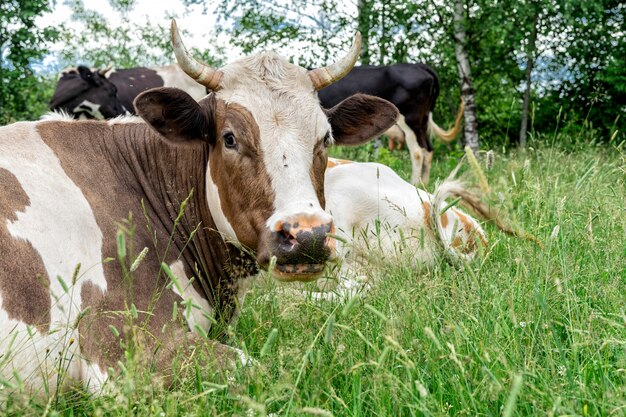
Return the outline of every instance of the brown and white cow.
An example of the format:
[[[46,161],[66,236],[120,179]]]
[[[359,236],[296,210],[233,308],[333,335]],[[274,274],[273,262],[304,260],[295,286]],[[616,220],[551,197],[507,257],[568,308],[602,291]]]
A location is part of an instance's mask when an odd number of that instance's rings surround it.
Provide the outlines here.
[[[390,167],[376,163],[363,163],[329,157],[325,180],[326,211],[333,216],[337,239],[335,255],[340,266],[332,282],[321,280],[317,285],[329,292],[313,294],[317,298],[332,299],[349,297],[357,291],[368,288],[372,284],[359,278],[367,276],[373,264],[406,262],[413,271],[434,265],[442,256],[455,266],[475,258],[487,245],[486,234],[478,222],[462,210],[447,205],[446,198],[460,197],[463,202],[479,213],[486,213],[484,205],[458,181],[453,179],[455,173],[437,187],[433,195],[418,188],[399,177]]]
[[[257,266],[275,265],[273,272],[280,281],[317,279],[334,248],[326,234],[334,231],[333,219],[324,209],[324,173],[327,161],[326,147],[332,144],[360,144],[390,127],[397,117],[397,108],[382,99],[358,94],[323,112],[315,92],[349,71],[359,55],[359,36],[348,55],[328,67],[308,71],[269,51],[246,57],[215,71],[189,57],[173,22],[172,37],[178,61],[188,74],[214,92],[198,102],[181,90],[163,87],[145,92],[134,102],[139,118],[115,119],[109,122],[56,119],[18,123],[0,128],[0,350],[0,378],[8,384],[23,380],[30,389],[50,392],[72,380],[96,391],[109,376],[108,370],[123,357],[119,339],[130,338],[129,319],[133,322],[147,349],[163,365],[173,350],[197,341],[190,329],[205,335],[213,318],[227,324],[236,313],[241,281],[255,272]],[[226,354],[227,348],[213,341],[216,355]]]

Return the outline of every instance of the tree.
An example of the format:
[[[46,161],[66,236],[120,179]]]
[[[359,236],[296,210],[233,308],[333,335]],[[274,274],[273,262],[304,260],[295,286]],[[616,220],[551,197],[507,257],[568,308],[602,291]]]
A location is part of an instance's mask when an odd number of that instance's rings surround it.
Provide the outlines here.
[[[476,153],[479,149],[479,140],[476,115],[476,105],[475,92],[471,76],[471,68],[466,43],[466,12],[463,0],[455,0],[453,13],[454,23],[455,53],[457,61],[461,91],[461,95],[465,103],[465,111],[464,115],[465,119],[465,143]]]
[[[270,0],[260,0],[251,2],[239,0],[222,0],[218,8],[221,18],[220,31],[229,34],[232,43],[239,47],[247,54],[259,49],[281,49],[291,58],[298,55],[299,65],[314,66],[334,60],[334,56],[337,51],[348,47],[352,40],[356,24],[355,18],[345,13],[345,5],[331,0],[295,0],[289,3]],[[295,39],[303,46],[293,48]]]
[[[66,46],[63,52],[63,60],[73,67],[79,63],[94,67],[104,67],[112,65],[121,68],[144,66],[148,67],[174,63],[173,51],[170,40],[169,26],[156,24],[147,20],[141,23],[131,21],[130,14],[136,6],[136,0],[108,0],[116,15],[114,19],[108,20],[102,14],[86,8],[82,0],[73,0],[71,5],[73,13],[72,20],[79,23],[79,28],[65,32],[65,42]],[[194,55],[209,64],[218,66],[222,63],[223,49],[215,48],[210,50],[199,51],[195,49],[191,51]]]
[[[241,0],[222,0],[218,9],[221,31],[229,34],[234,44],[241,47],[245,54],[263,48],[283,49],[283,53],[290,57],[298,56],[299,64],[311,66],[323,65],[334,60],[339,52],[348,48],[357,29],[361,32],[363,43],[360,64],[387,64],[399,62],[415,61],[415,57],[429,55],[429,49],[423,46],[432,43],[428,32],[419,28],[421,19],[416,14],[419,7],[414,3],[403,0],[358,0],[353,3],[328,0],[296,0],[289,2],[270,0],[245,1]],[[294,43],[306,44],[306,49],[294,49]]]
[[[536,57],[536,45],[540,11],[536,8],[536,3],[531,3],[533,9],[532,14],[531,26],[526,55],[525,85],[522,109],[520,130],[519,139],[519,146],[523,149],[526,145],[526,141],[530,98],[531,92],[531,77]]]
[[[600,132],[606,140],[617,130],[623,131],[626,126],[623,120],[625,100],[619,89],[626,86],[624,78],[608,76],[616,70],[619,75],[624,49],[619,46],[624,43],[626,8],[622,2],[610,0],[534,0],[530,3],[517,0],[512,0],[509,7],[503,8],[517,10],[516,15],[508,18],[516,22],[514,28],[508,30],[513,49],[507,59],[516,62],[526,72],[520,85],[524,85],[520,124],[520,146],[524,146],[530,111],[530,100],[535,99],[534,125],[536,130],[553,130],[557,121],[557,114],[561,115],[560,128],[574,137],[579,137],[582,130]]]
[[[31,119],[37,118],[47,110],[47,98],[49,94],[50,84],[35,74],[32,67],[34,63],[42,59],[48,50],[48,45],[59,37],[59,32],[58,28],[36,26],[36,18],[50,11],[51,3],[47,0],[8,0],[0,3],[0,123],[4,124],[18,120]]]
[[[572,121],[582,121],[603,133],[606,140],[610,138],[615,130],[621,131],[623,136],[626,129],[626,72],[624,68],[626,45],[624,37],[626,30],[626,6],[623,1],[609,0],[584,1],[580,0],[570,0],[562,5],[564,18],[567,23],[565,34],[567,41],[563,53],[558,56],[555,63],[561,71],[567,71],[567,76],[558,87],[552,97],[558,97],[565,111],[574,115]]]

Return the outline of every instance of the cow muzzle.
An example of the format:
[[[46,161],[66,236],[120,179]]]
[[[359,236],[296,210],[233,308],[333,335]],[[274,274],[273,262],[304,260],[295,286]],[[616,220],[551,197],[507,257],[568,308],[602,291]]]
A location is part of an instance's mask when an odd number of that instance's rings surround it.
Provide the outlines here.
[[[272,273],[275,278],[281,281],[311,281],[317,279],[322,273],[328,260],[334,251],[334,240],[331,236],[334,232],[334,225],[331,217],[324,212],[324,216],[304,215],[297,215],[275,222],[270,229],[270,242],[269,249],[270,255],[276,258],[276,264]]]

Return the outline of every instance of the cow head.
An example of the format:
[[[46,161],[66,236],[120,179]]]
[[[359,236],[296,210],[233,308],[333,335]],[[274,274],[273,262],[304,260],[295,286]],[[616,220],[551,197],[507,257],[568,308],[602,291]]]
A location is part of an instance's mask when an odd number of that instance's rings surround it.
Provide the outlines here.
[[[84,66],[80,66],[75,69],[63,72],[50,103],[50,110],[62,109],[71,114],[76,118],[99,119],[107,119],[126,114],[126,110],[117,96],[117,87],[98,71],[92,71]]]
[[[363,95],[354,95],[328,111],[320,107],[316,91],[327,83],[349,71],[358,57],[359,37],[348,56],[328,67],[310,71],[293,64],[272,52],[265,52],[238,60],[218,70],[214,70],[194,60],[187,52],[173,22],[172,35],[178,61],[184,71],[214,92],[196,104],[188,94],[175,89],[148,90],[134,101],[137,112],[164,136],[173,141],[204,140],[209,142],[209,161],[206,170],[207,202],[218,229],[227,240],[234,241],[255,251],[259,265],[268,266],[272,257],[277,258],[273,276],[281,280],[310,280],[319,277],[333,250],[333,241],[328,235],[334,232],[332,217],[324,211],[324,173],[327,161],[327,147],[333,144],[360,144],[386,130],[397,119],[397,109],[385,100]]]

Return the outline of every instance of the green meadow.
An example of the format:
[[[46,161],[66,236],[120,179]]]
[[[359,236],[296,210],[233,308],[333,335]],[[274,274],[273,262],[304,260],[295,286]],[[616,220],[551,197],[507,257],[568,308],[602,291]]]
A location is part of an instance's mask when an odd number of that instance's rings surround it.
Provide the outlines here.
[[[492,192],[484,198],[501,208],[511,224],[537,238],[539,242],[506,235],[487,222],[484,226],[490,238],[482,257],[457,269],[442,259],[435,267],[417,271],[400,262],[375,261],[367,273],[375,284],[369,292],[345,301],[317,301],[303,287],[277,283],[266,277],[258,279],[249,291],[238,322],[230,330],[229,343],[247,352],[257,363],[217,375],[211,359],[199,354],[180,358],[181,373],[170,387],[155,382],[153,374],[141,366],[133,366],[133,355],[120,367],[117,379],[109,391],[99,397],[72,390],[43,399],[14,394],[4,404],[6,415],[87,416],[459,416],[624,416],[626,407],[626,146],[610,142],[601,144],[554,135],[532,143],[526,151],[505,152],[493,149],[493,164],[484,165],[492,156],[480,158]],[[370,145],[361,148],[333,150],[334,156],[385,162],[407,179],[411,176],[408,152],[375,151]],[[434,160],[430,190],[455,167],[462,153],[439,145]],[[474,174],[466,165],[460,175],[470,184],[478,185]]]

